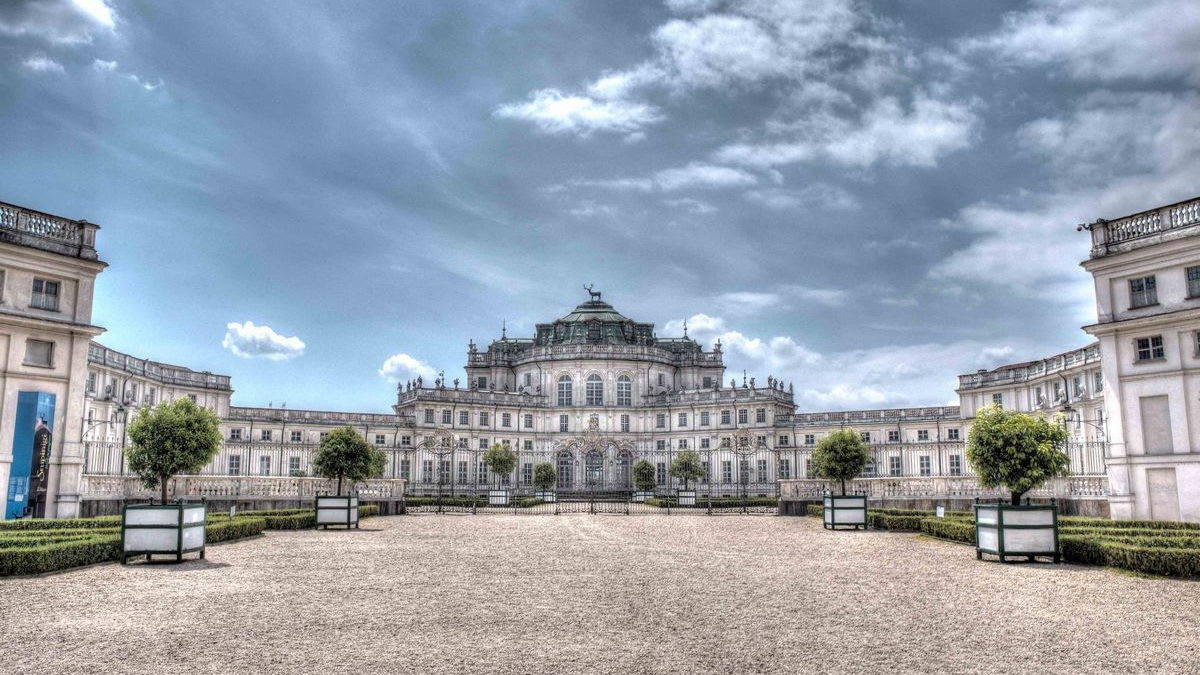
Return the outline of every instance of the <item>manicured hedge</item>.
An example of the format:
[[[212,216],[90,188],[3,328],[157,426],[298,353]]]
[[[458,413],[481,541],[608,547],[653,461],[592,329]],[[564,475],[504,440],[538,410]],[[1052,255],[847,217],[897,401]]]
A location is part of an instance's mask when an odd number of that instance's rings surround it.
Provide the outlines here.
[[[1114,520],[1103,518],[1072,516],[1060,516],[1059,521],[1061,527],[1080,527],[1114,529],[1142,529],[1165,530],[1186,530],[1195,531],[1200,530],[1200,523],[1172,521],[1120,520]]]
[[[915,532],[920,530],[922,520],[929,517],[929,513],[922,513],[915,515],[896,515],[868,510],[868,523],[870,528],[875,529],[898,531],[908,531]]]
[[[975,526],[973,522],[957,519],[926,518],[921,520],[920,525],[921,532],[937,537],[971,544],[975,544]]]
[[[265,528],[266,524],[264,518],[236,518],[231,521],[207,523],[205,536],[207,544],[217,543],[239,539],[261,534]]]
[[[29,547],[11,548],[0,550],[0,577],[7,576],[36,574],[66,569],[120,559],[120,541],[116,536],[98,534],[94,536],[81,539],[55,542]]]
[[[0,532],[9,531],[35,530],[88,529],[96,528],[101,529],[119,527],[121,523],[121,516],[101,516],[92,518],[54,519],[25,519],[0,521]]]
[[[1065,535],[1059,538],[1064,558],[1072,562],[1117,567],[1144,573],[1180,577],[1200,577],[1200,548],[1177,548],[1149,547],[1091,537]]]

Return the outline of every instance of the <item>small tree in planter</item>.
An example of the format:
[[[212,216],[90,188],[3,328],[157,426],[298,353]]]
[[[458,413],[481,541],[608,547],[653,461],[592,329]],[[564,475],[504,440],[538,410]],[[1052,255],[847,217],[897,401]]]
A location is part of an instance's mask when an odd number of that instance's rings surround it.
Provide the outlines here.
[[[127,433],[132,445],[125,452],[130,470],[140,478],[143,485],[149,489],[161,488],[161,503],[167,503],[168,480],[178,473],[197,473],[218,453],[222,439],[217,416],[209,409],[198,406],[189,397],[182,397],[170,402],[151,407],[144,407],[129,425]]]
[[[833,530],[839,525],[850,525],[866,528],[867,499],[865,495],[846,495],[845,481],[861,475],[869,458],[869,448],[858,432],[852,429],[841,429],[822,439],[813,450],[813,461],[816,474],[823,479],[840,481],[841,494],[836,496],[827,494],[824,500],[824,526]]]
[[[161,554],[174,555],[179,562],[185,552],[198,552],[204,558],[206,507],[203,503],[167,505],[168,480],[177,473],[196,473],[218,453],[221,441],[218,419],[212,411],[198,406],[187,396],[170,402],[142,409],[126,430],[133,445],[125,452],[130,470],[139,477],[143,485],[150,489],[161,488],[161,505],[125,505],[122,514],[122,563],[132,556]]]
[[[382,451],[370,445],[352,428],[348,426],[330,431],[321,442],[312,466],[315,475],[337,480],[337,495],[317,495],[315,499],[316,520],[317,526],[341,525],[357,527],[359,507],[357,494],[342,495],[343,480],[349,479],[351,483],[382,475],[386,465],[386,457]]]
[[[489,497],[489,503],[502,506],[508,504],[508,491],[501,489],[501,478],[511,474],[518,462],[518,456],[507,443],[495,443],[483,454],[483,462],[496,477],[496,488]]]
[[[534,468],[533,480],[535,488],[538,490],[537,496],[547,501],[557,499],[552,490],[557,484],[557,474],[553,465],[549,462],[543,462],[538,464]]]
[[[698,454],[693,451],[681,451],[672,461],[669,471],[670,475],[684,482],[684,489],[678,493],[679,504],[683,506],[695,506],[696,492],[689,489],[690,481],[699,479],[705,474]]]
[[[975,504],[977,559],[985,553],[997,555],[1002,563],[1009,556],[1017,555],[1031,559],[1039,555],[1053,557],[1056,563],[1060,560],[1056,504],[1020,506],[1021,496],[1052,478],[1067,475],[1069,458],[1063,451],[1067,438],[1067,430],[1047,419],[1006,410],[994,405],[981,409],[972,425],[965,453],[977,473],[982,487],[1007,487],[1011,494],[1011,504]]]
[[[634,485],[638,492],[634,496],[634,502],[642,502],[646,498],[647,494],[651,494],[656,485],[656,471],[654,465],[644,458],[636,462],[632,468],[632,476]]]
[[[967,459],[978,475],[980,484],[985,487],[1005,487],[1011,491],[1011,505],[1019,505],[1022,496],[1027,492],[1038,487],[1051,478],[1066,475],[1070,459],[1063,451],[1068,435],[1064,428],[1046,419],[1003,409],[993,405],[981,409],[972,425],[966,447]]]

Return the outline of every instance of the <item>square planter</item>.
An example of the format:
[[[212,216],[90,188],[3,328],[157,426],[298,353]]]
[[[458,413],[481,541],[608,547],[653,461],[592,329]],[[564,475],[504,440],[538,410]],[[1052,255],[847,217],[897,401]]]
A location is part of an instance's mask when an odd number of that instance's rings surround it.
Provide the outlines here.
[[[633,493],[632,500],[635,503],[644,503],[646,499],[651,499],[655,496],[653,491],[637,491]]]
[[[680,506],[696,506],[696,491],[692,490],[677,490],[677,504]]]
[[[823,525],[826,529],[835,529],[839,527],[850,527],[866,529],[867,521],[867,495],[838,495],[826,494],[824,498]]]
[[[505,489],[491,489],[488,494],[488,504],[491,506],[509,506],[509,490]]]
[[[315,499],[316,527],[343,526],[348,529],[352,527],[357,528],[359,520],[359,498],[357,494],[349,495],[317,495]]]
[[[556,492],[550,491],[536,491],[534,497],[540,499],[546,503],[556,503]]]
[[[124,505],[122,512],[122,564],[126,564],[129,558],[144,554],[149,561],[153,555],[174,555],[177,562],[181,562],[185,553],[199,552],[199,557],[204,558],[205,544],[206,504],[202,501],[193,503]]]
[[[1059,547],[1058,514],[1057,504],[1046,505],[975,504],[977,559],[981,559],[984,553],[998,556],[1001,562],[1006,562],[1006,558],[1016,556],[1032,560],[1037,556],[1052,557],[1056,563],[1062,561]]]

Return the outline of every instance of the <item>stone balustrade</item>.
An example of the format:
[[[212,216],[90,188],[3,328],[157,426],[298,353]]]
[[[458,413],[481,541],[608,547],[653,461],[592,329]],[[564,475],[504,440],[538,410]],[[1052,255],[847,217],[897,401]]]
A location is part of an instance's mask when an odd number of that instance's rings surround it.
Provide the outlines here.
[[[71,256],[92,260],[99,258],[95,249],[95,234],[100,227],[84,220],[76,221],[6,203],[0,201],[0,240]]]
[[[939,476],[914,478],[862,478],[847,482],[846,489],[850,492],[865,492],[871,499],[912,498],[1007,499],[1010,494],[1007,489],[982,487],[975,476]],[[1053,479],[1042,487],[1028,492],[1026,496],[1037,498],[1105,498],[1110,494],[1107,476],[1073,476]],[[819,500],[826,491],[840,491],[839,482],[814,479],[779,480],[781,500],[812,501]]]
[[[167,492],[170,498],[223,500],[238,499],[289,499],[310,500],[320,493],[333,493],[337,486],[335,480],[319,478],[267,477],[253,476],[178,476],[170,481]],[[145,489],[136,477],[83,474],[80,485],[81,499],[88,500],[158,497],[159,491]],[[406,480],[398,479],[373,479],[356,483],[344,482],[343,489],[354,488],[363,500],[374,501],[400,500],[404,497]]]
[[[1090,231],[1092,246],[1090,257],[1095,258],[1113,253],[1131,250],[1154,243],[1186,235],[1184,230],[1200,224],[1200,197],[1111,220],[1100,219],[1092,223],[1079,225],[1077,229]]]

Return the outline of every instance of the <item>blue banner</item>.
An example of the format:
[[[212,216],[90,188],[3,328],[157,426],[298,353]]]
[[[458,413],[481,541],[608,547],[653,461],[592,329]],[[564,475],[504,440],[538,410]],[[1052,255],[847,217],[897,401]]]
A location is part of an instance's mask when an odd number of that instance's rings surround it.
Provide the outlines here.
[[[46,508],[48,480],[56,398],[55,394],[38,392],[19,392],[16,409],[15,429],[13,440],[13,461],[11,466],[5,513],[5,519],[25,517],[44,517]]]

